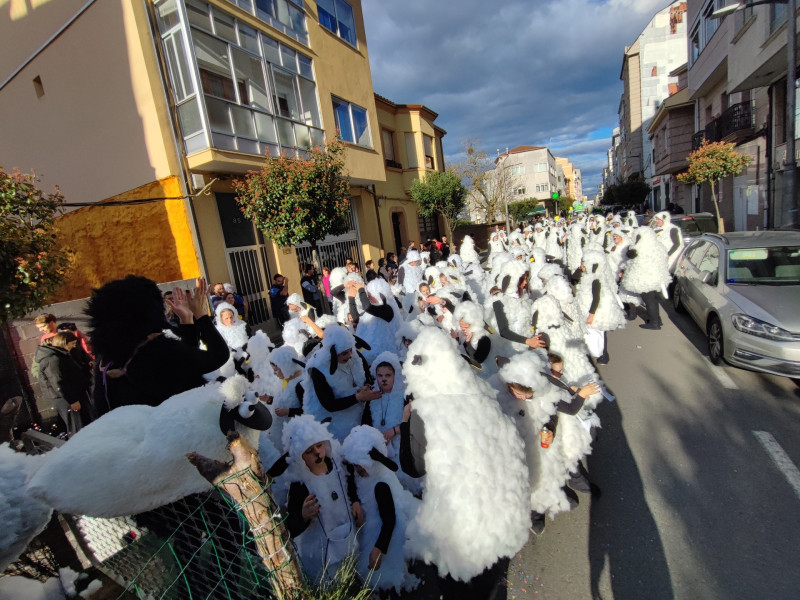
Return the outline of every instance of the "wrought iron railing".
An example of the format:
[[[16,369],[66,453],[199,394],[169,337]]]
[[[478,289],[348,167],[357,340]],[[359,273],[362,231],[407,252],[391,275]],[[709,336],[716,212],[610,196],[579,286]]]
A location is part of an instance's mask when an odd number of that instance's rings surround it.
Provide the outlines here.
[[[753,112],[753,106],[751,101],[746,101],[731,106],[718,118],[708,123],[704,129],[694,134],[692,138],[692,150],[698,149],[702,144],[703,140],[707,140],[710,142],[717,142],[722,140],[734,133],[752,128],[754,123]]]

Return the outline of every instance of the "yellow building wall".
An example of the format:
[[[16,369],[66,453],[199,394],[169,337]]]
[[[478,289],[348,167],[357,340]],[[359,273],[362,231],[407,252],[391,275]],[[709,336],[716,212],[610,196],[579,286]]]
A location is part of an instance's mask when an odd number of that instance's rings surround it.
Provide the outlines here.
[[[122,206],[105,206],[101,204],[72,211],[57,219],[56,230],[60,242],[75,252],[73,268],[66,283],[60,290],[55,302],[88,297],[93,289],[108,281],[132,274],[145,276],[159,283],[198,277],[200,272],[188,218],[183,198]],[[181,186],[177,178],[172,177],[151,183],[108,199],[125,202],[142,199],[181,196]]]

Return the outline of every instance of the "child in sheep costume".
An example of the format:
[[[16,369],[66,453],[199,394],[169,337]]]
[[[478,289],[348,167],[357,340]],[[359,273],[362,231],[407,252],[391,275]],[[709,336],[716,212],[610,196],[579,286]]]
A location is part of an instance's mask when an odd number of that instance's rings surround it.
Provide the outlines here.
[[[682,233],[679,227],[671,223],[671,217],[670,213],[666,211],[662,211],[653,216],[651,223],[658,237],[658,241],[663,245],[667,252],[669,272],[673,274],[675,265],[683,247],[683,240]]]
[[[337,440],[343,440],[352,428],[360,424],[364,407],[363,402],[358,399],[370,390],[365,386],[366,376],[362,359],[355,349],[355,338],[346,328],[332,326],[326,331],[321,345],[307,363],[308,378],[303,382],[304,396],[304,412],[313,416],[320,421],[330,420],[330,431]],[[339,363],[339,356],[350,351],[350,357],[344,362]],[[369,392],[366,396],[377,397],[376,392]]]
[[[347,303],[346,294],[346,289],[344,285],[348,272],[346,267],[336,267],[331,272],[329,282],[331,293],[332,303],[332,314],[337,315],[342,305]]]
[[[485,326],[482,307],[472,301],[465,301],[457,306],[453,317],[458,327],[458,340],[462,354],[477,371],[480,377],[486,380],[497,372],[496,358],[500,356],[510,357],[515,352],[508,342],[498,335],[490,333]]]
[[[303,413],[302,397],[304,393],[303,386],[306,379],[305,364],[293,347],[285,345],[273,351],[269,359],[270,367],[273,377],[278,383],[278,390],[272,396],[272,401],[269,408],[273,418],[273,423],[269,430],[260,434],[259,455],[265,468],[269,469],[281,456],[276,450],[283,447],[282,436],[285,423],[290,419]],[[269,441],[269,447],[265,442],[266,437]]]
[[[570,337],[583,340],[585,329],[585,320],[581,318],[580,308],[575,298],[571,285],[563,275],[558,275],[549,279],[544,288],[545,295],[549,295],[555,297],[558,301],[564,316],[564,325],[570,332]]]
[[[525,264],[518,261],[511,261],[504,264],[500,271],[498,278],[498,285],[500,293],[493,296],[489,296],[484,306],[484,318],[493,330],[512,344],[512,348],[516,351],[523,351],[528,349],[528,339],[532,338],[531,317],[531,300],[528,293],[527,283],[528,279],[528,270]]]
[[[506,251],[507,247],[505,243],[501,237],[499,231],[496,231],[491,234],[489,241],[489,245],[490,255],[501,253]]]
[[[304,347],[315,335],[309,327],[299,319],[291,319],[284,324],[282,334],[283,343],[294,348],[298,355],[302,356]]]
[[[569,226],[568,233],[568,241],[566,254],[567,266],[568,272],[574,272],[579,268],[582,255],[584,235],[583,232],[583,224],[580,222],[574,222]]]
[[[399,328],[395,335],[396,351],[398,357],[402,364],[406,359],[408,347],[416,338],[425,326],[419,321],[415,319],[406,322]]]
[[[582,274],[575,294],[582,313],[582,317],[588,326],[601,331],[611,331],[624,326],[625,321],[623,313],[618,301],[616,279],[609,268],[605,253],[590,248],[584,251],[582,263]]]
[[[389,284],[381,278],[376,278],[359,290],[360,300],[365,309],[359,321],[356,329],[358,337],[362,339],[369,348],[365,348],[362,353],[366,361],[370,364],[382,352],[395,350],[395,334],[404,321],[393,295]]]
[[[419,579],[408,572],[404,548],[408,523],[413,519],[419,507],[419,501],[401,486],[396,474],[398,466],[387,457],[383,436],[375,428],[364,425],[355,428],[342,443],[342,453],[345,460],[355,467],[357,492],[365,514],[365,523],[358,536],[359,548],[357,568],[360,575],[370,586],[380,590],[409,591],[418,585]]]
[[[215,326],[236,358],[247,357],[246,348],[249,339],[246,323],[239,318],[238,312],[234,306],[226,302],[219,302],[215,310],[216,319]],[[231,315],[222,315],[227,312]]]
[[[555,262],[563,262],[564,257],[563,252],[563,229],[555,225],[551,225],[546,232],[545,252],[549,260]]]
[[[403,368],[408,390],[414,397],[410,419],[401,429],[404,438],[417,430],[425,441],[421,455],[413,458],[424,462],[425,484],[421,507],[408,529],[408,552],[438,566],[441,576],[448,574],[457,580],[465,581],[476,576],[501,558],[515,555],[527,540],[529,487],[521,440],[513,425],[500,411],[494,391],[475,375],[458,353],[454,340],[441,331],[429,328],[421,332],[409,349],[409,357]]]
[[[268,336],[264,332],[259,330],[250,339],[247,346],[249,355],[249,365],[254,377],[250,388],[257,392],[259,396],[274,396],[281,388],[281,382],[275,375],[270,363],[271,354],[274,350],[274,346]]]
[[[341,447],[329,431],[326,425],[318,422],[310,415],[304,414],[290,420],[284,428],[283,447],[287,455],[288,468],[282,478],[289,482],[286,524],[294,540],[303,569],[310,580],[316,584],[331,579],[346,556],[357,551],[356,533],[361,520],[358,516],[360,505],[354,493],[352,477],[341,461]],[[315,514],[303,516],[304,508]]]
[[[557,513],[569,510],[570,506],[564,487],[572,471],[577,471],[577,462],[591,451],[591,436],[578,417],[574,416],[580,409],[584,401],[580,393],[589,394],[589,389],[574,394],[560,386],[554,384],[547,375],[550,366],[538,351],[514,356],[499,372],[499,383],[506,386],[500,400],[507,412],[515,421],[525,442],[531,483],[530,507],[532,511],[534,531],[541,534],[541,529],[536,529],[537,525],[543,527],[543,515],[549,515],[552,519]],[[546,425],[555,435],[548,448],[542,447],[542,429]],[[518,386],[524,386],[521,391]]]
[[[537,222],[534,226],[533,237],[534,246],[543,250],[545,250],[547,241],[546,231],[544,226],[541,222]]]
[[[636,240],[628,249],[628,254],[631,258],[628,262],[620,285],[622,289],[634,294],[639,294],[644,302],[649,320],[643,327],[650,329],[660,329],[661,326],[658,295],[662,292],[666,298],[666,291],[672,279],[669,272],[667,251],[657,238],[655,232],[647,228],[638,228],[635,235]]]

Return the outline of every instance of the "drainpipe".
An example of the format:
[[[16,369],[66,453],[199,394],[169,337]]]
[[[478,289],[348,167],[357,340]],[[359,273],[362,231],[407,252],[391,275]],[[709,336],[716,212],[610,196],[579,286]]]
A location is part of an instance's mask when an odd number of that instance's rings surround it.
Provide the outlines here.
[[[381,252],[385,252],[384,240],[381,223],[379,209],[379,198],[377,197],[375,184],[371,184],[371,190],[369,186],[364,188],[372,195],[379,235],[380,247]]]
[[[189,225],[193,243],[197,251],[196,255],[201,275],[209,282],[209,278],[203,248],[199,237],[197,220],[192,201],[188,196],[192,193],[193,188],[190,171],[182,145],[179,141],[181,137],[177,112],[177,108],[171,98],[169,83],[166,77],[167,67],[164,57],[157,25],[154,5],[147,0],[142,0],[150,24],[151,40],[156,58],[159,64],[159,77],[162,84],[161,89],[164,101],[170,112],[171,137],[174,152],[180,164],[180,173],[179,179],[182,193],[185,197],[184,205],[189,217]]]

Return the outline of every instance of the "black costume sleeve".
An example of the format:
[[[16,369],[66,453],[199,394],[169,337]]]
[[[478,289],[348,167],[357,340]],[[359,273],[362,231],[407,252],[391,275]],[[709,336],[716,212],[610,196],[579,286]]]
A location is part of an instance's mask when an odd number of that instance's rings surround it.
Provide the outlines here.
[[[403,267],[402,266],[398,268],[397,277],[397,283],[401,285],[403,284],[405,275],[405,271]]]
[[[390,305],[386,304],[380,305],[372,305],[363,287],[359,291],[361,300],[366,312],[387,322],[391,322],[394,317],[394,313]]]
[[[595,279],[592,283],[592,302],[588,312],[591,314],[595,314],[600,302],[601,283],[599,279]]]
[[[358,324],[359,320],[359,315],[358,311],[355,297],[348,296],[348,310],[354,324]]]
[[[549,420],[544,426],[551,431],[555,436],[558,425],[558,411],[551,416]]]
[[[672,245],[667,255],[672,256],[680,247],[680,235],[678,227],[671,227],[670,230],[670,238],[672,242]]]
[[[334,412],[348,408],[354,405],[357,401],[354,394],[341,398],[335,398],[334,394],[323,373],[316,368],[311,367],[310,374],[314,388],[321,405],[330,412]]]
[[[212,322],[209,316],[204,315],[195,321],[200,340],[206,345],[206,351],[196,347],[190,349],[192,356],[196,359],[198,366],[202,372],[210,372],[215,370],[222,366],[228,359],[230,352],[225,341]]]
[[[582,275],[582,272],[580,268],[578,268],[571,274],[570,279],[573,284],[577,284],[580,280]]]
[[[585,399],[576,392],[575,391],[568,402],[563,400],[558,403],[556,407],[557,412],[559,412],[570,415],[575,415],[580,411],[583,406]]]
[[[305,500],[310,494],[308,488],[302,482],[292,482],[289,489],[288,495],[286,524],[291,536],[296,537],[303,533],[307,529],[309,522],[302,517],[302,507]]]
[[[345,289],[343,284],[331,289],[331,296],[336,298],[343,303],[346,301],[345,295]]]
[[[504,338],[518,343],[525,344],[526,340],[525,337],[510,330],[502,302],[498,300],[493,303],[493,309],[498,327],[498,333]]]
[[[283,474],[287,470],[288,466],[288,453],[285,453],[272,465],[268,467],[266,472],[271,476],[269,477],[275,478]],[[263,465],[266,467],[268,465]]]
[[[474,349],[470,343],[465,343],[463,344],[466,354],[473,360],[478,363],[483,363],[489,355],[491,348],[491,340],[488,336],[484,336],[478,341],[477,345]]]
[[[383,554],[387,554],[396,522],[395,508],[391,490],[386,482],[380,482],[375,485],[374,492],[377,503],[379,515],[381,522],[381,527],[378,538],[375,545]]]
[[[425,475],[425,471],[424,454],[426,446],[424,423],[412,412],[411,416],[408,422],[404,422],[400,424],[400,432],[401,436],[399,456],[401,469],[408,475],[414,478],[418,478]]]

